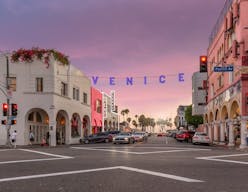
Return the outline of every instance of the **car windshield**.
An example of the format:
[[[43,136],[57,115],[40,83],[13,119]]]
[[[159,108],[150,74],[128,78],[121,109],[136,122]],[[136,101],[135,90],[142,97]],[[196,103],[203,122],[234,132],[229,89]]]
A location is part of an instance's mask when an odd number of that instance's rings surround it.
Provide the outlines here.
[[[144,133],[134,133],[134,135],[144,135]]]
[[[120,133],[117,135],[124,136],[129,136],[131,134],[129,133]]]
[[[197,136],[207,136],[207,134],[205,133],[196,133]]]

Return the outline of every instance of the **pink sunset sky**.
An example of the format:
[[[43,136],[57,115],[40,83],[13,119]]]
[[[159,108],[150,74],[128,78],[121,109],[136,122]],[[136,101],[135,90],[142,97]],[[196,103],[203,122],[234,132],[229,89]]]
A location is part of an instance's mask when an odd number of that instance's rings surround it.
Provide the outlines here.
[[[0,51],[37,47],[46,48],[54,48],[68,55],[71,64],[82,70],[88,77],[99,76],[99,80],[95,87],[107,93],[111,90],[116,90],[116,97],[119,110],[129,108],[131,115],[142,114],[156,119],[170,117],[174,119],[178,105],[190,105],[192,101],[192,85],[191,80],[193,72],[199,71],[199,56],[207,53],[208,39],[212,29],[224,5],[225,0],[69,0],[0,0],[0,22],[1,26],[0,37]],[[133,77],[135,83],[128,87],[125,83],[125,77]],[[159,75],[166,75],[166,84],[159,83]],[[184,73],[184,82],[178,82],[178,73]],[[116,85],[109,85],[109,77],[115,77]],[[144,76],[147,76],[147,85],[143,84]]]

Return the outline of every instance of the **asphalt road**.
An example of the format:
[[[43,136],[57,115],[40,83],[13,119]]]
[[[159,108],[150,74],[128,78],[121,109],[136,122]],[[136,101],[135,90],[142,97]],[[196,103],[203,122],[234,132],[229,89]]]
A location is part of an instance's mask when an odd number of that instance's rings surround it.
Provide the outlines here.
[[[26,192],[30,191],[35,192],[87,192],[114,192],[118,191],[122,192],[158,192],[162,191],[177,192],[181,191],[198,192],[247,192],[248,188],[248,152],[221,147],[194,145],[186,143],[179,143],[171,138],[164,138],[150,137],[147,143],[140,143],[115,145],[111,143],[103,144],[78,145],[58,147],[39,147],[35,146],[15,149],[0,149],[0,192]]]

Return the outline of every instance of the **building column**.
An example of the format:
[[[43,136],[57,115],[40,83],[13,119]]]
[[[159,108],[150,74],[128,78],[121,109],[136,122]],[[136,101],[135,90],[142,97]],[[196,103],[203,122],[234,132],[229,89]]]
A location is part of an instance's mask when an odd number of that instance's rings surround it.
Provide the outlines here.
[[[208,133],[208,124],[204,124],[204,131],[207,135]]]
[[[241,119],[241,124],[240,137],[241,141],[240,148],[242,149],[247,148],[246,136],[247,128],[247,124],[248,116],[242,116]]]
[[[229,141],[228,146],[234,146],[235,145],[234,142],[234,134],[233,125],[233,121],[230,120],[228,123],[229,128],[228,132],[229,130]]]
[[[212,123],[209,123],[208,126],[208,135],[211,141],[213,142],[212,133]]]
[[[52,146],[56,146],[56,118],[54,105],[51,105],[49,109],[49,145]]]
[[[224,144],[225,142],[225,121],[221,121],[220,124],[220,143]]]
[[[213,127],[214,125],[214,142],[217,142],[215,143],[219,142],[218,139],[218,130],[219,126],[218,128],[219,122],[217,121],[215,121]]]

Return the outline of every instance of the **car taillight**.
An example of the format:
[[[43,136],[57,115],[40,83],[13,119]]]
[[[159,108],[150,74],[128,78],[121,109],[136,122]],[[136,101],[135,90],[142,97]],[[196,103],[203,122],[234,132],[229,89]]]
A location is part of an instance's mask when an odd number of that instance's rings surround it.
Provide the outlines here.
[[[209,139],[209,137],[207,136],[204,138]]]
[[[195,136],[192,138],[197,139],[200,137]]]

